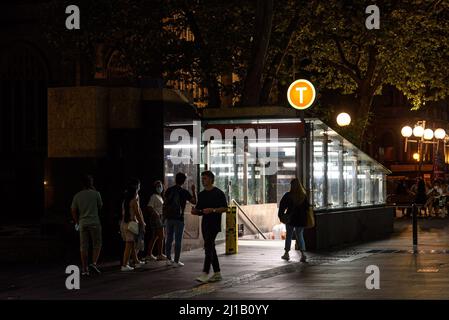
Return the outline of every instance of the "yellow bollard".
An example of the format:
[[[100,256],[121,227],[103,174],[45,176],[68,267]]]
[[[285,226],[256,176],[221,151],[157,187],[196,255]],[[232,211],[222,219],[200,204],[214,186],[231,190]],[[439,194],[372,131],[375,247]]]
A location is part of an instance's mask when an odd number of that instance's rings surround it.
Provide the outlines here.
[[[237,214],[236,207],[234,206],[229,206],[226,215],[226,254],[237,254],[238,252],[238,245]]]

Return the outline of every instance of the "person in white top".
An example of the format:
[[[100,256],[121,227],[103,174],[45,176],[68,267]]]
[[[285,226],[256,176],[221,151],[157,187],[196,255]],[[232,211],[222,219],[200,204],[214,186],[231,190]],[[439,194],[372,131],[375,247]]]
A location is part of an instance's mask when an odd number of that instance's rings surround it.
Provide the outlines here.
[[[131,223],[137,224],[139,228],[145,229],[145,223],[140,208],[138,199],[138,192],[140,188],[140,182],[136,181],[135,183],[131,183],[127,188],[122,206],[122,219],[120,228],[123,240],[125,243],[125,247],[122,264],[121,271],[132,271],[135,267],[139,267],[145,263],[138,259],[136,248],[136,243],[138,235],[137,233],[133,233],[130,227]],[[129,266],[130,255],[132,255],[134,262],[134,267]]]
[[[166,260],[166,256],[163,254],[164,232],[164,225],[162,219],[163,207],[163,203],[164,203],[162,194],[164,189],[162,182],[158,180],[154,182],[154,192],[151,197],[148,203],[147,208],[148,220],[150,221],[151,233],[151,237],[148,244],[148,251],[147,255],[146,260],[158,260],[156,261]],[[156,252],[157,256],[152,255],[154,248],[156,244]]]
[[[428,208],[430,213],[434,215],[439,215],[440,208],[439,207],[439,201],[441,197],[441,196],[445,195],[446,191],[440,180],[435,180],[434,183],[433,187],[426,193],[429,198],[427,202]]]

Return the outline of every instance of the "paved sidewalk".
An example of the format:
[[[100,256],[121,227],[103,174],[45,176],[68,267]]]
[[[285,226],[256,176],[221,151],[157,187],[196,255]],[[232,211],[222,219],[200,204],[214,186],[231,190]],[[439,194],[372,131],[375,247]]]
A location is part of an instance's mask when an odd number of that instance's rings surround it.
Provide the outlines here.
[[[224,255],[224,244],[217,246],[224,280],[220,282],[201,285],[193,280],[201,273],[203,258],[203,250],[199,249],[183,253],[181,259],[186,265],[180,269],[166,266],[164,262],[152,262],[133,272],[125,273],[119,271],[118,263],[106,265],[102,275],[82,279],[80,290],[69,291],[65,287],[65,266],[41,266],[31,271],[29,266],[2,271],[0,275],[0,299],[235,299],[417,299],[449,299],[449,220],[420,220],[420,253],[415,255],[411,251],[411,221],[397,221],[394,235],[388,239],[354,246],[331,252],[309,253],[309,263],[299,263],[299,253],[291,251],[292,261],[288,262],[279,259],[283,252],[283,241],[265,240],[241,240],[238,255]],[[380,268],[381,290],[367,290],[365,286],[366,275],[365,268],[369,265],[376,265]]]

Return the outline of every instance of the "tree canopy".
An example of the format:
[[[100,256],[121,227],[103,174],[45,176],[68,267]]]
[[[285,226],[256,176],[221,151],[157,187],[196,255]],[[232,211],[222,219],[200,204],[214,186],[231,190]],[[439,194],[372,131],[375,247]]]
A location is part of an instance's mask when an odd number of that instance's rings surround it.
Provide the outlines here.
[[[446,84],[448,79],[449,35],[448,3],[439,1],[413,0],[398,1],[388,0],[374,2],[380,7],[381,24],[379,30],[368,30],[365,26],[365,20],[368,16],[365,12],[365,3],[351,1],[330,0],[328,1],[310,1],[303,9],[305,15],[298,32],[294,47],[299,49],[296,55],[310,58],[311,63],[306,67],[312,74],[312,78],[319,88],[335,89],[344,94],[354,94],[358,105],[354,118],[356,122],[354,127],[358,134],[355,142],[360,145],[363,139],[373,106],[373,97],[386,85],[393,85],[412,101],[414,108],[420,108],[428,101],[446,98],[449,88]]]
[[[422,107],[426,102],[445,98],[448,93],[449,57],[449,2],[439,0],[383,0],[373,1],[380,9],[380,30],[368,30],[365,26],[367,3],[359,1],[338,0],[316,1],[284,0],[227,0],[192,1],[182,0],[100,0],[94,1],[80,0],[82,28],[72,33],[65,29],[63,20],[49,18],[49,39],[67,53],[93,54],[98,43],[119,51],[132,76],[137,77],[164,75],[164,80],[180,80],[198,84],[208,89],[208,104],[213,107],[220,106],[222,93],[232,94],[239,106],[250,106],[285,103],[285,91],[296,76],[308,75],[320,91],[331,89],[343,94],[353,94],[357,102],[357,112],[353,115],[358,145],[362,140],[372,112],[373,98],[386,85],[393,85],[408,97],[415,108]],[[222,83],[221,75],[234,74],[237,80],[231,83]],[[55,1],[52,10],[63,10],[70,2]],[[181,36],[187,29],[192,33],[192,39]]]

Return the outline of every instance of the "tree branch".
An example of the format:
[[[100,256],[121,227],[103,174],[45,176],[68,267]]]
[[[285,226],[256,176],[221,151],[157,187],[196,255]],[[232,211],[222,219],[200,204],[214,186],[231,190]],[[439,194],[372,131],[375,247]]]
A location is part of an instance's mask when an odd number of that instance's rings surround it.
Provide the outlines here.
[[[201,66],[202,72],[205,75],[203,80],[205,81],[209,96],[209,105],[212,107],[219,107],[221,104],[219,88],[217,80],[217,77],[210,72],[210,68],[212,65],[212,58],[193,13],[189,8],[188,4],[184,1],[182,4],[182,9],[186,18],[188,24],[194,36],[194,41],[197,47],[200,54],[199,65]]]
[[[266,76],[263,83],[262,88],[260,95],[260,100],[261,104],[266,104],[270,96],[274,80],[278,74],[283,61],[293,40],[296,30],[298,30],[299,22],[299,10],[300,9],[296,8],[295,13],[288,26],[284,33],[282,34],[281,45],[281,49],[273,58]],[[294,2],[299,5],[298,1]]]
[[[383,74],[385,70],[385,66],[383,66],[379,71],[377,74],[377,75],[372,83],[371,88],[371,95],[375,95],[374,94],[382,83],[383,78],[384,80],[384,76]]]
[[[335,68],[341,72],[349,76],[356,82],[359,87],[360,85],[361,87],[362,81],[353,70],[352,70],[346,66],[331,60],[324,58],[323,57],[322,61],[327,64]]]
[[[343,49],[339,40],[337,36],[335,35],[332,36],[332,37],[335,42],[340,58],[341,62],[349,68],[353,70],[358,77],[361,78],[361,73],[359,68],[358,65],[352,63],[348,61],[344,53]]]
[[[373,78],[375,69],[377,64],[376,53],[377,50],[376,49],[373,45],[370,45],[368,51],[368,63],[367,70],[365,78],[367,80],[370,85],[371,83],[371,79]]]

